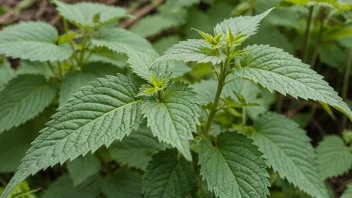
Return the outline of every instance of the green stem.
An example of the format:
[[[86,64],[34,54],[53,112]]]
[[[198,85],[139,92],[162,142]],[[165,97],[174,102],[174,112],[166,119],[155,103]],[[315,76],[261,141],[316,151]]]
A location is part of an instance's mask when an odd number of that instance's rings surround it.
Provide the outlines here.
[[[311,62],[311,67],[314,68],[319,53],[320,45],[324,29],[324,20],[323,16],[320,20],[319,34],[317,40],[315,48]]]
[[[64,77],[62,69],[62,66],[60,62],[58,62],[59,74],[61,79],[65,78]]]
[[[82,49],[80,54],[79,63],[80,68],[83,64],[84,65],[85,52],[88,46],[87,45],[89,34],[90,34],[89,31],[84,30],[82,41],[81,46],[82,44]]]
[[[309,12],[308,16],[307,21],[305,32],[304,38],[303,53],[303,61],[306,62],[307,60],[308,49],[309,43],[309,37],[310,29],[312,18],[312,17],[314,6],[310,6],[312,7],[309,7]]]
[[[342,97],[343,99],[347,99],[347,94],[349,87],[349,83],[351,71],[352,61],[352,49],[351,47],[348,59],[346,66],[344,78],[343,84]],[[342,126],[345,127],[347,123],[347,118],[348,117],[344,116]]]
[[[242,125],[246,125],[247,121],[247,117],[246,108],[244,105],[242,108]]]
[[[220,72],[219,76],[217,89],[214,102],[210,111],[207,122],[206,123],[204,131],[207,135],[208,134],[212,123],[216,113],[218,109],[218,106],[223,88],[225,85],[226,74],[226,70],[228,65],[224,63],[221,64]]]
[[[63,22],[64,32],[67,33],[68,33],[68,29],[69,31],[68,27],[68,23],[66,19],[64,18],[63,17]]]
[[[55,75],[56,79],[58,79],[61,83],[62,80],[60,76],[56,73],[54,68],[52,64],[49,62],[47,62],[47,64],[49,67],[52,73]]]

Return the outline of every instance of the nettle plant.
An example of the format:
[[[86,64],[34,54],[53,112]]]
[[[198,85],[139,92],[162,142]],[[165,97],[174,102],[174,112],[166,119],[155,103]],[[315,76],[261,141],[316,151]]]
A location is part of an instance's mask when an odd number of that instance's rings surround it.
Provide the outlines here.
[[[114,150],[118,161],[143,175],[142,192],[135,192],[138,196],[151,197],[219,197],[223,198],[244,197],[267,197],[269,193],[268,167],[295,186],[313,197],[322,198],[328,194],[318,169],[315,152],[307,135],[296,123],[283,116],[270,112],[255,118],[252,126],[248,124],[246,112],[257,105],[236,90],[251,81],[269,90],[291,95],[295,98],[310,99],[333,107],[352,118],[352,112],[333,89],[314,71],[298,59],[280,49],[264,45],[254,45],[241,48],[241,43],[255,33],[260,22],[271,10],[253,17],[247,16],[227,19],[216,26],[212,35],[197,30],[204,39],[194,39],[180,42],[169,49],[163,56],[159,56],[147,41],[125,30],[117,28],[113,22],[129,15],[124,9],[89,3],[70,5],[54,1],[64,20],[65,33],[61,37],[51,25],[41,22],[25,22],[7,27],[0,32],[0,54],[28,61],[15,72],[4,67],[2,76],[17,76],[4,85],[0,94],[0,133],[16,127],[35,117],[50,104],[60,106],[25,155],[18,169],[1,196],[6,198],[14,188],[29,176],[49,167],[89,155],[103,146],[115,145]],[[192,87],[176,79],[184,66],[176,61],[210,63],[215,79],[201,82]],[[242,122],[234,127],[218,126],[215,118],[220,112],[233,107],[242,109]],[[123,68],[105,66],[102,62],[120,66],[126,57],[129,67]],[[135,184],[129,182],[120,185],[132,184],[126,189],[135,189]],[[69,31],[67,21],[77,28]],[[250,87],[247,92],[255,91],[255,86]],[[111,72],[119,74],[104,76]],[[59,88],[60,92],[57,100],[56,95]],[[94,163],[95,158],[87,162]],[[146,119],[147,127],[143,124]]]

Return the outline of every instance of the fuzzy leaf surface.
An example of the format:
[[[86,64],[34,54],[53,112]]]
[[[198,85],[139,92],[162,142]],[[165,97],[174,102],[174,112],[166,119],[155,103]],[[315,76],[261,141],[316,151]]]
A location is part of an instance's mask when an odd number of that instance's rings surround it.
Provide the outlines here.
[[[311,69],[309,65],[303,63],[298,59],[280,49],[263,45],[255,45],[245,48],[247,51],[240,59],[238,63],[240,67],[233,72],[240,77],[254,82],[259,84],[271,91],[275,90],[284,95],[288,94],[296,98],[300,97],[306,100],[309,99],[327,104],[333,107],[347,115],[352,121],[352,112],[347,105],[329,85],[326,81],[323,80],[323,77]]]
[[[197,117],[199,108],[196,98],[196,94],[188,86],[183,83],[178,82],[171,85],[166,89],[162,101],[159,101],[155,99],[151,99],[143,102],[142,107],[142,112],[147,119],[147,125],[151,128],[153,135],[157,137],[161,142],[165,142],[178,149],[187,160],[191,160],[190,146],[189,141],[193,139],[192,132],[196,132],[196,124],[199,122]]]
[[[108,6],[103,4],[88,2],[82,2],[74,4],[67,4],[59,1],[55,1],[55,3],[59,12],[64,18],[78,26],[89,27],[89,28],[96,27],[100,26],[106,23],[113,21],[129,16],[128,12],[124,9],[119,7],[112,6]]]
[[[73,52],[71,48],[67,44],[57,45],[55,43],[58,38],[58,33],[56,29],[52,25],[42,22],[21,22],[21,23],[9,26],[0,31],[0,54],[14,58],[19,58],[34,61],[42,61],[40,62],[49,61],[51,62],[56,61],[61,61],[65,60],[69,58]]]
[[[91,151],[95,151],[103,145],[109,146],[115,140],[120,140],[129,135],[132,130],[138,127],[141,120],[140,109],[140,101],[135,99],[140,85],[133,77],[119,74],[115,76],[107,76],[91,83],[91,86],[83,87],[79,92],[75,94],[73,99],[69,100],[67,104],[60,108],[57,113],[52,116],[52,120],[48,122],[46,127],[32,144],[15,175],[11,180],[1,198],[6,197],[11,190],[19,183],[27,177],[49,167],[59,163],[63,163],[68,160],[72,160]]]
[[[56,95],[57,89],[55,85],[56,84],[48,83],[45,77],[37,75],[21,75],[11,80],[7,86],[0,93],[0,133],[1,133],[10,129],[18,126],[33,118],[43,111],[52,101]]]
[[[222,198],[231,198],[235,197],[242,198],[260,198],[265,197],[269,194],[268,187],[270,185],[268,179],[269,176],[265,169],[265,163],[261,158],[262,153],[257,150],[257,147],[252,144],[253,141],[242,135],[235,132],[228,132],[218,135],[218,142],[215,148],[210,141],[205,139],[200,142],[199,161],[200,167],[200,173],[202,177],[208,183],[208,189],[214,192],[217,197]]]
[[[195,187],[196,185],[194,168],[192,163],[188,161],[183,158],[179,158],[176,149],[167,149],[169,150],[161,151],[153,156],[147,167],[147,171],[144,175],[142,183],[144,196],[146,198],[155,198],[153,197],[168,198],[170,197],[177,198],[194,197]]]
[[[234,36],[240,35],[244,35],[244,37],[240,40],[241,42],[248,38],[256,33],[260,22],[263,18],[269,14],[272,9],[269,9],[263,13],[255,16],[243,16],[227,19],[222,22],[215,27],[215,31],[219,34],[227,35],[227,32],[229,28],[230,30]]]
[[[352,154],[349,150],[344,144],[343,140],[337,136],[326,136],[323,141],[319,143],[318,147],[316,149],[318,157],[318,162],[321,176],[325,179],[330,177],[334,177],[339,176],[347,172],[352,166]]]
[[[200,39],[190,39],[186,41],[182,41],[177,44],[174,45],[166,51],[164,55],[157,59],[156,62],[170,60],[178,60],[182,61],[187,62],[208,63],[209,62],[215,65],[225,61],[226,57],[224,54],[217,54],[217,50],[212,49],[211,45],[205,41]]]
[[[121,141],[115,141],[109,148],[109,152],[110,156],[122,165],[126,165],[144,170],[145,170],[148,163],[151,159],[151,156],[161,150],[167,147],[158,141],[152,134],[151,130],[145,126],[141,126],[138,130],[132,132],[131,135],[125,138]]]
[[[311,146],[309,137],[306,135],[304,130],[300,128],[298,124],[281,115],[273,113],[268,113],[254,121],[255,133],[250,137],[254,140],[254,144],[258,146],[260,151],[263,152],[269,166],[279,173],[281,177],[286,179],[296,187],[314,197],[319,198],[326,197],[327,193],[325,189],[324,184],[319,174],[318,166],[316,162],[316,155],[312,146]]]

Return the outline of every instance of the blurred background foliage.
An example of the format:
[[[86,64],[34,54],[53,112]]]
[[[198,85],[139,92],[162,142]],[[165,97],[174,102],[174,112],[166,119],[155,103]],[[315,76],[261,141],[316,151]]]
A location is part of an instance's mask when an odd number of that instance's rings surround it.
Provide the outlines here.
[[[347,102],[352,107],[351,69],[352,55],[352,0],[346,0],[184,0],[100,0],[95,2],[124,7],[135,17],[120,21],[118,25],[148,39],[160,54],[173,45],[182,40],[201,37],[192,27],[211,34],[215,25],[227,18],[242,15],[253,15],[261,13],[272,7],[276,7],[263,21],[259,28],[258,33],[246,41],[243,45],[266,44],[283,49],[301,59],[324,77]],[[139,176],[132,172],[120,170],[113,173],[118,165],[114,159],[123,158],[123,153],[113,148],[108,151],[104,149],[99,150],[97,156],[86,156],[66,164],[67,169],[56,166],[52,169],[44,171],[30,178],[21,184],[11,196],[16,197],[64,197],[68,198],[91,197],[112,197],[122,189],[115,189],[108,182],[124,182],[113,177],[117,176],[130,179],[134,188],[140,188]],[[305,129],[312,140],[312,144],[316,146],[326,135],[336,135],[341,136],[344,130],[352,128],[351,123],[341,114],[329,108],[310,101],[298,100],[269,92],[251,83],[239,82],[237,89],[248,101],[257,103],[262,105],[248,108],[248,118],[255,118],[260,114],[269,110],[276,111],[293,119]],[[50,107],[33,120],[0,136],[0,184],[5,186],[36,134],[55,111],[55,107]],[[37,20],[45,21],[57,27],[59,32],[63,32],[62,20],[52,4],[47,0],[0,0],[0,28],[20,21]],[[211,66],[204,64],[190,64],[186,67],[180,66],[180,73],[184,75],[178,79],[190,83],[199,94],[199,100],[206,98],[203,94],[207,94],[207,87],[198,86],[198,82],[212,78]],[[217,125],[212,129],[215,134],[224,126],[240,130],[251,130],[240,128],[239,124],[242,119],[241,109],[235,105],[217,116]],[[281,179],[272,171],[270,180],[272,185],[270,197],[309,197]],[[8,60],[2,59],[0,70],[11,67],[17,70],[5,74],[0,81],[4,81],[8,78],[29,69],[35,73],[39,68],[30,63],[13,59]],[[326,183],[330,191],[332,197],[341,195],[352,179],[352,172],[342,176],[328,179]],[[126,57],[115,57],[110,60],[112,64],[119,65],[118,70],[123,69],[126,64]],[[102,179],[95,173],[100,172],[107,177],[101,182],[107,184],[100,188],[95,185]],[[45,186],[45,189],[30,189],[28,182],[33,186]],[[138,166],[142,171],[145,163],[141,162]],[[85,169],[83,175],[76,175],[81,169]],[[75,3],[79,0],[66,0],[67,3]],[[348,198],[348,191],[352,189],[350,185],[344,196]],[[24,135],[16,135],[24,130],[28,132]],[[233,93],[228,92],[224,94],[230,97]],[[209,81],[209,86],[215,85]],[[350,141],[345,142],[347,147]]]

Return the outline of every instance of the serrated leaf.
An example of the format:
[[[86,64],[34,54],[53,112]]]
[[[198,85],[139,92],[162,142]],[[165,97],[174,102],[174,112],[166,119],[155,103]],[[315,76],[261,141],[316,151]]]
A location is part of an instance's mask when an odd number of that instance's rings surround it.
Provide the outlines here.
[[[238,63],[240,67],[233,72],[240,77],[254,82],[260,84],[272,92],[274,89],[284,95],[289,94],[295,98],[299,97],[306,100],[309,99],[327,104],[344,113],[352,120],[352,112],[343,100],[338,95],[328,83],[322,79],[323,77],[311,69],[309,65],[303,63],[298,59],[280,49],[263,45],[255,45],[244,48],[248,51],[239,59]]]
[[[8,85],[0,93],[0,133],[1,133],[10,129],[18,126],[35,117],[41,112],[49,105],[56,95],[57,89],[55,85],[51,83],[48,83],[45,77],[38,75],[22,75],[17,77],[10,81]]]
[[[138,126],[141,120],[140,109],[140,101],[135,99],[140,85],[133,77],[118,74],[115,76],[107,76],[91,83],[91,85],[83,88],[65,105],[57,110],[59,111],[52,116],[52,120],[47,123],[47,127],[41,131],[41,135],[32,143],[32,147],[28,151],[16,173],[9,183],[1,197],[6,197],[11,190],[19,183],[27,177],[38,172],[39,170],[44,169],[59,163],[63,163],[69,159],[72,160],[91,151],[95,151],[103,145],[109,146],[115,140],[120,140],[127,135]]]
[[[73,52],[71,48],[67,44],[57,45],[55,43],[58,38],[58,34],[56,29],[52,25],[42,22],[21,22],[21,23],[9,26],[0,31],[0,54],[1,54],[15,58],[19,58],[34,61],[42,61],[40,62],[49,61],[62,61],[67,59],[71,56]]]
[[[142,52],[149,51],[154,51],[153,47],[152,46],[148,41],[141,37],[137,35],[136,34],[123,29],[117,28],[101,28],[96,32],[94,33],[92,38],[91,41],[94,46],[99,47],[106,47],[111,50],[117,53],[127,53],[129,49],[130,50],[133,50]]]
[[[190,146],[189,141],[193,139],[192,132],[196,132],[196,124],[198,124],[197,111],[198,113],[198,105],[195,93],[183,83],[178,82],[171,85],[165,90],[164,97],[159,101],[155,99],[145,100],[142,105],[142,112],[147,119],[148,127],[150,127],[154,136],[158,137],[159,141],[165,142],[178,149],[187,160],[191,160]]]
[[[44,198],[56,198],[60,197],[65,198],[95,198],[98,196],[99,192],[100,183],[99,178],[95,177],[90,178],[80,185],[76,187],[74,187],[72,181],[68,175],[63,175],[55,181],[46,189],[41,197]]]
[[[319,143],[318,147],[316,149],[318,158],[318,162],[320,171],[320,175],[325,179],[330,177],[334,177],[339,176],[347,172],[352,166],[352,154],[349,150],[344,144],[343,140],[337,136],[326,136],[323,141]]]
[[[70,98],[72,98],[74,93],[78,92],[80,88],[90,85],[88,84],[100,77],[105,77],[105,75],[113,75],[117,73],[118,73],[118,69],[111,65],[102,63],[93,62],[86,65],[84,65],[81,71],[75,71],[69,72],[66,74],[60,90],[59,105],[60,106],[61,106],[65,105]]]
[[[127,59],[124,55],[115,53],[107,48],[103,47],[105,48],[95,48],[91,55],[87,61],[89,63],[98,63],[96,62],[103,63],[107,63],[118,67],[119,68],[124,68],[127,64]]]
[[[109,153],[112,158],[123,165],[126,165],[144,170],[151,159],[151,156],[161,150],[167,146],[159,142],[156,138],[152,136],[152,133],[150,129],[142,126],[137,130],[132,132],[131,135],[125,138],[121,141],[115,141],[109,148]]]
[[[82,2],[74,4],[68,4],[55,0],[54,2],[56,5],[59,12],[64,18],[80,27],[92,28],[97,27],[110,22],[129,16],[128,12],[124,9],[119,7],[104,5],[104,4],[88,2]]]
[[[299,125],[285,117],[274,113],[268,113],[254,121],[255,133],[250,137],[254,140],[254,144],[258,146],[260,151],[264,153],[264,156],[267,160],[267,164],[280,174],[281,177],[286,179],[296,187],[314,197],[319,198],[326,197],[327,193],[317,167],[316,159],[316,155],[313,148],[310,143],[310,140],[303,129],[299,128]]]
[[[140,175],[127,169],[119,169],[114,175],[106,177],[102,182],[102,193],[108,198],[114,198],[118,197],[127,198],[141,198],[142,196],[142,179]]]
[[[137,75],[151,83],[152,81],[152,76],[156,77],[160,79],[164,78],[170,75],[173,76],[172,74],[174,70],[175,62],[173,61],[167,61],[153,62],[160,56],[155,52],[151,51],[141,52],[131,50],[127,53],[129,58],[128,61],[133,72],[137,74]]]
[[[32,127],[27,124],[16,128],[12,129],[4,133],[0,134],[0,173],[16,172],[16,168],[20,165],[21,160],[25,155],[26,151],[30,148],[30,144],[35,138],[38,134]]]
[[[199,161],[200,169],[200,173],[203,179],[207,181],[209,190],[213,191],[218,198],[232,198],[236,197],[243,198],[258,198],[267,197],[269,192],[267,187],[270,185],[268,179],[269,176],[265,169],[265,164],[261,157],[262,153],[258,151],[256,146],[252,145],[252,141],[243,135],[233,132],[227,132],[219,135],[216,147],[208,140],[204,139],[200,142]]]
[[[16,73],[17,75],[32,74],[37,75],[41,75],[48,79],[54,75],[52,71],[50,70],[49,66],[44,63],[40,62],[33,62],[26,60],[21,60],[19,68],[17,68]]]
[[[243,35],[244,35],[240,40],[240,42],[244,42],[243,41],[256,33],[260,22],[265,16],[269,14],[272,9],[269,9],[263,13],[255,16],[243,16],[227,19],[222,22],[215,27],[215,32],[219,34],[223,34],[226,35],[228,30],[229,28],[230,30],[234,36]]]
[[[82,183],[90,177],[97,173],[100,169],[100,162],[98,158],[94,155],[90,154],[85,155],[87,156],[81,156],[77,158],[72,161],[67,163],[67,166],[68,172],[73,182],[73,185],[76,186],[80,185]]]
[[[167,149],[169,150],[162,151],[154,155],[153,156],[147,167],[147,170],[143,177],[143,181],[142,181],[144,197],[147,198],[152,198],[156,197],[161,198],[166,198],[170,197],[177,198],[194,197],[196,183],[195,178],[195,174],[193,164],[181,157],[178,157],[178,152],[174,149]]]
[[[167,50],[163,56],[156,60],[156,62],[161,61],[174,60],[178,60],[186,62],[208,63],[209,62],[215,65],[225,61],[226,57],[224,54],[218,54],[218,52],[215,48],[214,50],[211,45],[203,40],[197,39],[188,39],[190,40],[180,42]]]
[[[342,195],[341,198],[351,198],[352,196],[352,183],[350,183],[347,187],[347,188]]]

